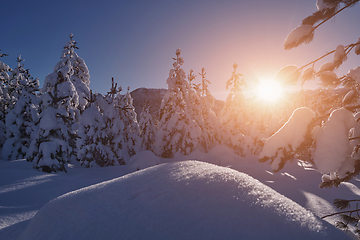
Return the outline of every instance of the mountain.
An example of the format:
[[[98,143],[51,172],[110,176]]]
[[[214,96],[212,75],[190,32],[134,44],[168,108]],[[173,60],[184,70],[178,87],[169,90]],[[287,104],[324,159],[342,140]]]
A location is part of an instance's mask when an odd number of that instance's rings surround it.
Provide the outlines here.
[[[157,89],[149,88],[151,89],[143,88],[138,88],[130,93],[133,99],[133,104],[135,108],[136,114],[137,112],[137,118],[139,119],[140,114],[142,111],[146,103],[149,102],[150,106],[150,112],[152,116],[156,119],[159,119],[159,111],[161,104],[161,102],[167,90],[165,89]]]

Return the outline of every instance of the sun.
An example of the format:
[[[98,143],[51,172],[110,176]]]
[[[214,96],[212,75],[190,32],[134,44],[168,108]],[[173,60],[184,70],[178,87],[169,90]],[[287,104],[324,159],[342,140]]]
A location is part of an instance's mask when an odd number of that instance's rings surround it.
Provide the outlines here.
[[[283,95],[283,92],[284,90],[282,86],[279,82],[272,80],[261,80],[263,81],[259,81],[259,82],[256,89],[256,94],[258,98],[267,102],[275,102],[280,99]]]

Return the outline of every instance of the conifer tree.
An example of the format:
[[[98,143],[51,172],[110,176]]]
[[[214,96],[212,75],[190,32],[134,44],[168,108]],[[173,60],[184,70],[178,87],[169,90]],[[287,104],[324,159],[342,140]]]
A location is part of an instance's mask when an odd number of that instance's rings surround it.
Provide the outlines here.
[[[38,130],[31,142],[29,150],[26,156],[27,160],[33,162],[35,168],[48,172],[57,171],[66,171],[67,165],[71,158],[76,156],[76,132],[75,123],[78,122],[79,114],[78,105],[79,107],[79,97],[76,89],[71,79],[74,73],[74,69],[70,60],[71,56],[66,56],[67,51],[66,47],[62,56],[60,62],[55,65],[54,72],[46,76],[43,87],[41,90],[42,93],[40,105],[41,111],[37,124]]]
[[[244,138],[243,135],[243,129],[245,126],[246,121],[245,116],[245,98],[240,87],[246,85],[245,81],[242,78],[242,74],[236,72],[238,65],[235,63],[233,66],[234,70],[230,79],[227,81],[226,86],[227,90],[231,86],[230,92],[226,100],[223,108],[221,112],[220,120],[223,127],[224,135],[223,139],[225,144],[232,148],[239,154],[243,154],[243,150],[240,145]]]
[[[227,81],[226,86],[227,90],[230,86],[230,92],[225,102],[224,108],[221,113],[221,122],[225,128],[229,130],[232,134],[236,134],[241,133],[242,127],[245,121],[243,112],[245,104],[245,98],[240,87],[246,85],[245,81],[241,78],[242,74],[236,72],[238,65],[235,63],[233,66],[234,70],[230,79]]]
[[[106,152],[107,159],[104,159],[104,163],[98,163],[98,165],[103,166],[112,166],[121,164],[125,164],[121,160],[119,161],[117,145],[115,139],[119,140],[121,138],[124,127],[124,123],[120,117],[119,112],[115,107],[116,101],[116,96],[120,93],[122,89],[121,87],[117,87],[117,83],[115,83],[112,77],[112,84],[110,90],[106,96],[101,95],[97,95],[97,103],[103,116],[103,120],[105,124],[105,127],[101,135],[100,140]]]
[[[130,158],[132,156],[139,152],[141,142],[140,141],[140,131],[134,106],[133,105],[133,99],[130,93],[130,88],[128,88],[126,94],[122,95],[118,94],[115,103],[115,107],[123,123],[123,128],[120,134],[114,139],[116,146],[117,150],[116,152],[119,159],[118,160],[120,164],[126,164]]]
[[[6,134],[5,117],[8,110],[9,94],[8,96],[7,88],[9,81],[9,73],[11,69],[8,65],[0,61],[0,146],[1,148],[6,139]],[[0,53],[0,57],[4,57],[9,55],[2,53]]]
[[[144,150],[154,151],[155,143],[155,137],[156,129],[152,116],[149,111],[150,107],[149,103],[146,103],[144,108],[140,115],[139,124],[140,131],[141,145],[141,149]]]
[[[88,68],[84,61],[75,51],[78,47],[77,48],[77,43],[73,38],[73,34],[69,34],[70,40],[67,42],[63,49],[62,56],[61,54],[61,59],[55,67],[54,70],[56,72],[61,68],[68,65],[71,69],[72,72],[70,76],[70,80],[73,84],[76,90],[79,97],[79,101],[78,108],[82,111],[85,107],[87,103],[86,99],[90,93],[89,84],[90,86],[90,77]],[[50,82],[45,81],[44,83],[43,92],[48,90],[48,87],[51,87],[55,84]]]
[[[13,101],[9,111],[6,116],[6,124],[7,130],[6,137],[7,139],[2,150],[1,155],[2,159],[6,159],[11,160],[24,158],[29,147],[32,136],[36,130],[35,124],[38,119],[38,106],[39,108],[37,92],[39,89],[39,80],[32,77],[27,70],[24,69],[21,57],[17,58],[18,65],[12,72],[10,80],[11,95]]]
[[[186,75],[184,71],[181,67],[184,62],[181,56],[181,51],[179,48],[176,52],[176,58],[174,58],[174,68],[170,70],[169,76],[167,80],[168,90],[163,99],[160,110],[160,118],[159,127],[156,134],[155,147],[156,154],[160,155],[160,156],[169,158],[173,157],[176,152],[186,155],[197,149],[204,149],[204,141],[202,129],[193,117],[193,112],[191,106],[189,92],[191,95],[189,82],[186,79]]]
[[[204,127],[202,128],[206,131],[207,135],[206,137],[207,141],[207,150],[213,143],[221,143],[222,137],[220,126],[220,119],[216,115],[212,109],[215,103],[215,99],[211,93],[208,88],[210,81],[206,79],[206,75],[205,68],[202,68],[202,72],[198,74],[202,77],[201,82],[200,95],[201,93],[201,110]]]
[[[77,157],[83,167],[91,167],[97,165],[101,167],[106,166],[112,165],[108,156],[109,148],[108,146],[104,145],[105,131],[105,124],[103,116],[98,106],[97,101],[97,96],[90,91],[90,97],[86,99],[88,103],[83,112],[81,116],[78,132],[77,147],[78,148]]]

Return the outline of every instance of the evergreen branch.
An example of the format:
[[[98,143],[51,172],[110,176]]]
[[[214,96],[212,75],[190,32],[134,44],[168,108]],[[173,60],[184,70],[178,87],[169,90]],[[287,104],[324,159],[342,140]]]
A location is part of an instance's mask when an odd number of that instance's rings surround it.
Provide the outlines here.
[[[333,216],[341,214],[350,213],[352,213],[360,211],[360,209],[354,209],[356,210],[351,210],[339,212],[326,215],[320,218],[322,219]]]
[[[349,3],[342,8],[332,14],[316,26],[313,29],[313,31],[320,26],[332,18],[336,15],[338,14],[347,8],[351,7],[352,6],[357,2],[360,0],[356,0],[352,3]]]
[[[353,140],[360,139],[360,137],[352,137],[354,138],[349,138],[349,141]]]
[[[334,53],[335,53],[336,50],[335,49],[331,51],[318,58],[317,59],[310,62],[304,65],[297,70],[300,70],[310,65],[314,64],[320,60]],[[347,50],[351,49],[350,50],[357,45],[359,45],[360,44],[360,40],[359,42],[353,43],[348,45],[344,47]],[[349,54],[350,51],[349,50],[346,54],[346,55]]]

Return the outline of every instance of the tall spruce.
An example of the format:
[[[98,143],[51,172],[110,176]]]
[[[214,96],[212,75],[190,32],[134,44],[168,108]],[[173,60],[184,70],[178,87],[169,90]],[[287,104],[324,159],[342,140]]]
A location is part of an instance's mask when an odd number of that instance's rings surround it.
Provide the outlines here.
[[[105,166],[112,165],[108,156],[109,148],[104,141],[105,135],[105,131],[106,125],[104,121],[103,115],[97,103],[98,103],[97,99],[101,97],[100,95],[94,95],[90,90],[90,96],[86,99],[88,103],[85,109],[81,115],[78,132],[77,147],[78,151],[77,153],[77,157],[80,162],[82,166],[87,167],[99,166],[101,167]]]
[[[167,80],[168,90],[162,101],[160,109],[160,120],[158,129],[156,134],[155,147],[156,154],[157,154],[163,157],[169,158],[173,157],[175,153],[186,155],[197,149],[204,149],[204,141],[202,129],[193,117],[189,95],[190,85],[186,79],[186,75],[184,71],[181,67],[183,65],[184,61],[181,56],[181,51],[179,48],[176,52],[176,58],[174,58],[173,69],[171,69]]]
[[[147,102],[143,110],[140,115],[139,122],[140,133],[141,143],[141,149],[144,150],[154,151],[155,143],[155,138],[156,128],[154,124],[153,118],[149,111],[150,110],[150,106],[148,102]]]
[[[9,81],[10,78],[9,73],[12,69],[6,64],[1,61],[0,62],[0,147],[2,147],[6,139],[6,134],[5,117],[8,110],[9,97],[8,92],[8,88],[7,88]],[[9,55],[4,53],[0,53],[0,57],[4,57]]]
[[[38,110],[39,106],[37,92],[39,89],[39,80],[34,78],[29,74],[29,70],[24,68],[23,61],[20,55],[17,60],[18,64],[16,68],[11,72],[10,84],[12,100],[10,109],[6,116],[5,120],[7,130],[6,135],[6,139],[7,139],[1,152],[1,158],[11,160],[24,158],[29,147],[31,139],[37,128],[35,125],[38,119]]]
[[[35,168],[48,172],[57,171],[66,171],[67,165],[71,158],[76,156],[76,128],[79,117],[79,97],[76,89],[73,83],[72,78],[74,74],[74,68],[71,59],[74,55],[71,53],[74,48],[72,37],[70,35],[70,40],[65,47],[60,62],[57,63],[54,69],[54,72],[46,76],[43,87],[41,90],[42,94],[41,99],[41,111],[37,124],[38,130],[31,142],[29,150],[26,156],[27,160],[33,162]]]

